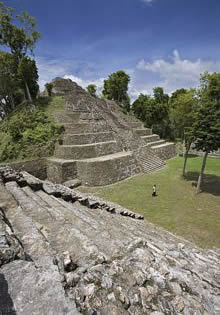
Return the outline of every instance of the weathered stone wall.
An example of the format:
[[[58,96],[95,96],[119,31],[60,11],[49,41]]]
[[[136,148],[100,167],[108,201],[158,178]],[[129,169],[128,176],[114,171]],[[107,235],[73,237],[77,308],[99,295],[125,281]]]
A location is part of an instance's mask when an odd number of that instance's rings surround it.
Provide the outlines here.
[[[164,146],[162,143],[162,145],[154,146],[152,148],[156,154],[160,158],[163,160],[167,160],[176,156],[176,149],[174,144],[172,143],[169,145]]]
[[[77,162],[77,173],[82,182],[83,185],[94,186],[99,186],[108,185],[120,181],[129,177],[133,176],[141,171],[141,168],[137,166],[136,160],[130,152],[126,153],[125,151],[124,156],[120,154],[117,159],[117,154],[115,154],[114,159],[110,159],[106,160],[105,157],[98,158],[91,161],[82,160]]]
[[[76,178],[77,174],[76,161],[64,160],[49,158],[51,159],[47,159],[47,178],[54,183],[58,183],[59,184],[73,179]]]
[[[13,169],[19,171],[25,171],[29,173],[38,178],[43,180],[47,178],[47,163],[46,159],[33,159],[35,160],[30,160],[15,162],[0,164],[0,167],[6,166],[10,166]]]

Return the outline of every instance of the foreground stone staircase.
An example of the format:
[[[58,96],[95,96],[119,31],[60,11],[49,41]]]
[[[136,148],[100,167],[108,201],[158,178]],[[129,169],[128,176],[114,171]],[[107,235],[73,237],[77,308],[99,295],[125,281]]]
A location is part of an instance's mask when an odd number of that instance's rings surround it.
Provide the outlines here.
[[[64,186],[41,181],[26,173],[19,173],[3,167],[0,171],[0,314],[34,315],[46,314],[73,315],[85,314],[121,315],[198,314],[207,314],[218,315],[220,311],[220,252],[216,250],[202,250],[190,243],[143,220],[143,217],[119,206],[94,197],[76,192]]]

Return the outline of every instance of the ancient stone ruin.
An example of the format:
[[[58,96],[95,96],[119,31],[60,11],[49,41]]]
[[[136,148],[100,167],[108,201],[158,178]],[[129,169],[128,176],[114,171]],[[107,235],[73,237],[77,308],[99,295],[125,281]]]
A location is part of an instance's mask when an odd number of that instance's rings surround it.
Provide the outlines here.
[[[84,90],[75,83],[70,80],[60,79],[53,80],[53,96],[63,96],[65,103],[65,107],[62,111],[54,112],[54,118],[65,126],[65,131],[62,138],[57,145],[54,156],[47,161],[48,165],[47,172],[48,179],[55,183],[63,183],[77,178],[81,181],[83,185],[95,186],[111,184],[139,173],[142,172],[151,172],[164,166],[166,160],[176,155],[175,145],[160,139],[158,135],[152,133],[151,129],[144,128],[141,122],[131,115],[125,115],[119,105],[111,101],[107,101],[92,97]]]
[[[40,180],[25,172],[16,172],[8,168],[0,168],[0,314],[28,315],[33,314],[39,315],[46,314],[51,315],[76,314],[95,315],[159,315],[168,314],[203,315],[220,314],[220,250],[202,250],[178,237],[144,221],[142,217],[116,205],[72,190],[62,185]]]

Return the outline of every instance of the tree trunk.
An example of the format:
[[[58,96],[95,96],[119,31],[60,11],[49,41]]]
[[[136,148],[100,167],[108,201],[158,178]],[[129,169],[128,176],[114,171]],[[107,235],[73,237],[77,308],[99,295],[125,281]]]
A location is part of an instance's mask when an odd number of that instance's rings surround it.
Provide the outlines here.
[[[32,99],[28,85],[25,79],[24,80],[25,86],[28,99],[32,104]]]
[[[196,193],[198,194],[201,190],[200,189],[201,185],[203,182],[203,177],[206,164],[207,156],[208,156],[208,152],[206,151],[204,155],[203,160],[202,166],[200,174],[197,185]]]
[[[186,169],[187,162],[188,156],[189,151],[191,146],[191,142],[187,145],[186,146],[186,150],[184,156],[184,160],[183,173],[183,177],[185,177]]]
[[[35,110],[35,105],[33,103],[29,88],[27,83],[25,79],[24,80],[26,91],[28,98],[28,99],[30,103],[30,110],[33,111]]]

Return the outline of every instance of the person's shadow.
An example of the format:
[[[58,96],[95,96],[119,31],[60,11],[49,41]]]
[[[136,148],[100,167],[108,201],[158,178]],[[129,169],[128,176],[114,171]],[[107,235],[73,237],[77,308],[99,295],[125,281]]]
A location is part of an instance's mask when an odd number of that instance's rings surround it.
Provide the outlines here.
[[[0,315],[16,315],[14,304],[9,294],[8,289],[8,285],[7,281],[4,276],[4,275],[0,273]]]

